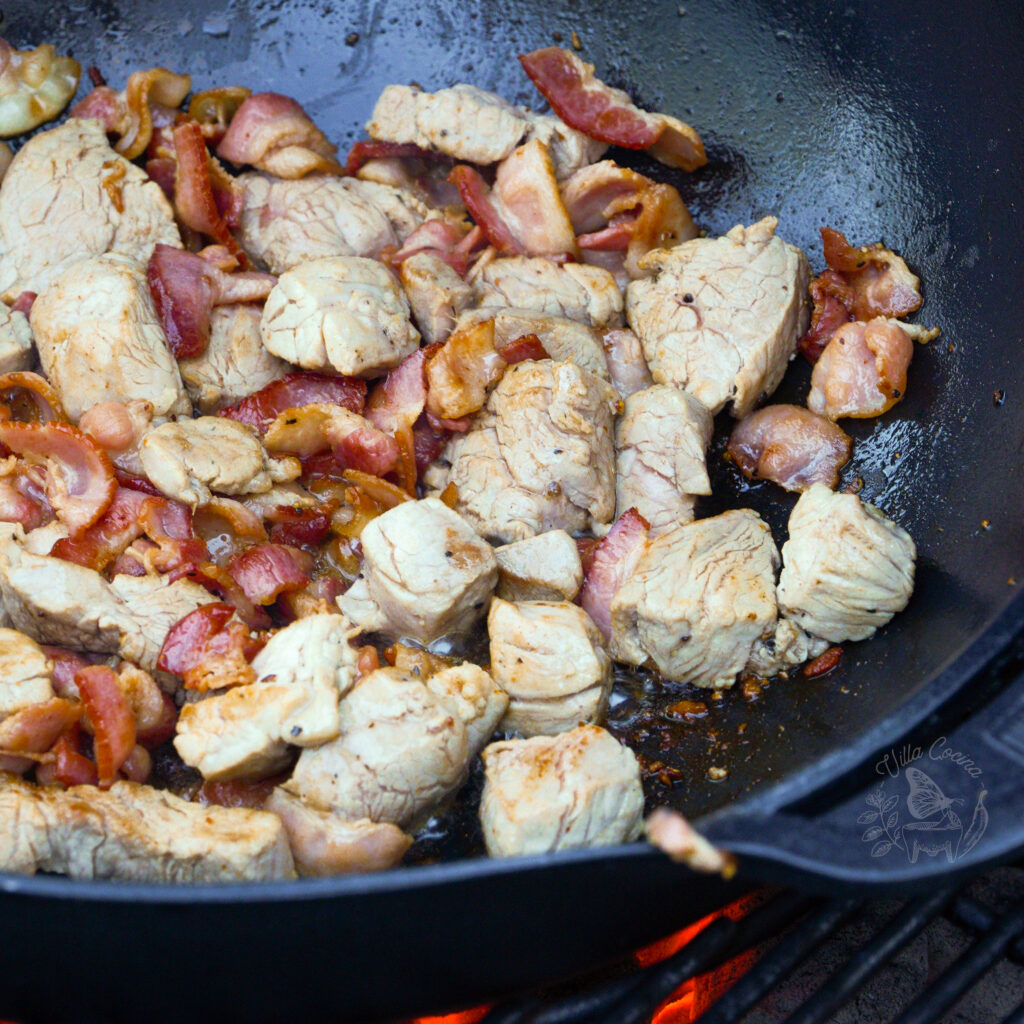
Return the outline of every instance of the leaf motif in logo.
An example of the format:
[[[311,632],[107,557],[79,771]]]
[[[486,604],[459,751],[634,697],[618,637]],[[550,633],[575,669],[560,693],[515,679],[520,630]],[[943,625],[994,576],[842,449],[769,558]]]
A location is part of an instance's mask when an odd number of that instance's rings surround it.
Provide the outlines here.
[[[882,808],[883,813],[889,813],[896,807],[899,801],[898,796],[894,795],[887,800],[885,802]]]
[[[888,853],[892,848],[892,843],[885,841],[877,843],[872,849],[871,852],[871,857],[881,857]]]
[[[873,826],[865,831],[862,837],[863,842],[871,842],[878,839],[884,833],[884,829],[879,826]]]
[[[899,818],[898,812],[893,812],[889,817],[886,822],[886,828],[891,830],[898,822]]]
[[[879,815],[877,811],[865,811],[857,819],[858,824],[868,824],[878,819]]]
[[[903,835],[903,828],[904,827],[900,826],[893,831],[892,835],[893,841],[898,845],[902,839]]]

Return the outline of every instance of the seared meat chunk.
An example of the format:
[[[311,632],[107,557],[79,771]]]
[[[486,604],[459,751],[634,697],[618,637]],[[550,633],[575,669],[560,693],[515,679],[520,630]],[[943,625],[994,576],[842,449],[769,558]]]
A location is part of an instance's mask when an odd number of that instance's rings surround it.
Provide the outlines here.
[[[587,325],[566,317],[540,314],[527,309],[491,308],[468,310],[459,319],[458,326],[460,330],[490,319],[494,321],[494,344],[498,351],[520,338],[531,334],[536,335],[547,354],[556,361],[569,361],[602,378],[609,379],[609,370],[599,332]]]
[[[115,251],[144,264],[158,242],[180,247],[181,243],[171,207],[160,186],[141,169],[111,150],[101,124],[95,120],[70,119],[60,126],[37,134],[20,149],[5,177],[0,196],[0,298],[10,303],[24,291],[43,292],[57,276],[82,259]]]
[[[337,602],[340,610],[364,630],[409,637],[426,644],[446,634],[466,632],[484,615],[497,581],[497,563],[491,546],[481,539],[462,517],[434,497],[400,504],[368,523],[360,537],[364,558],[361,576]]]
[[[618,590],[611,603],[612,636],[611,653],[617,660],[636,665],[652,664],[665,678],[715,689],[729,687],[746,664],[755,644],[774,630],[776,619],[775,576],[780,560],[768,526],[752,510],[731,510],[715,517],[673,527],[649,541],[633,573]]]
[[[482,535],[503,542],[517,541],[554,528],[575,532],[611,521],[614,510],[614,484],[612,420],[617,398],[609,384],[571,362],[524,361],[509,368],[488,398],[486,409],[469,432],[453,437],[443,455],[451,469],[438,466],[428,477],[429,484],[442,490],[450,481],[458,491],[457,508]]]
[[[616,504],[617,516],[634,507],[648,521],[652,535],[675,524],[692,521],[695,497],[712,493],[705,463],[705,452],[711,440],[713,426],[711,414],[697,399],[679,387],[668,385],[656,385],[627,397],[623,415],[616,425]]]
[[[459,315],[473,303],[473,289],[440,256],[427,252],[420,252],[406,259],[401,263],[399,274],[411,307],[412,316],[424,340],[429,344],[445,341],[455,328]]]
[[[271,353],[306,369],[335,371],[346,376],[376,376],[399,363],[419,346],[419,335],[410,322],[410,303],[387,268],[379,261],[361,257],[335,257],[310,261],[282,274],[266,301],[260,326],[264,344]]]
[[[808,632],[835,643],[868,638],[908,604],[913,588],[916,548],[909,534],[855,494],[837,494],[819,482],[802,494],[789,518],[789,538],[783,548],[784,567],[779,581],[778,596],[780,611]]]
[[[457,664],[426,675],[426,685],[433,695],[444,704],[461,720],[466,730],[469,757],[473,758],[482,750],[508,709],[509,698],[490,674],[471,662]]]
[[[630,329],[611,329],[604,332],[602,338],[611,382],[623,399],[650,386],[653,382],[639,339]]]
[[[777,218],[768,217],[749,227],[738,225],[720,238],[697,238],[670,249],[651,251],[640,264],[656,276],[631,282],[627,289],[626,310],[629,324],[640,339],[655,382],[680,384],[716,414],[731,400],[733,415],[743,417],[777,387],[808,323],[808,262],[802,251],[776,237]]]
[[[427,208],[411,195],[391,187],[348,177],[344,178],[314,174],[298,180],[284,180],[257,173],[246,173],[236,179],[243,188],[244,203],[237,234],[240,243],[251,256],[273,273],[280,274],[304,262],[335,256],[379,256],[384,248],[399,245],[427,216]]]
[[[136,398],[150,402],[155,416],[191,413],[191,406],[152,299],[143,266],[122,255],[110,253],[76,263],[53,279],[32,305],[31,319],[43,371],[58,393],[66,413],[75,422],[96,403],[111,401],[128,402]]]
[[[385,870],[399,863],[413,839],[393,824],[373,822],[367,819],[348,821],[334,814],[313,808],[285,790],[277,787],[266,802],[263,809],[279,816],[287,834],[297,872],[301,876],[327,876]]]
[[[287,372],[288,364],[274,356],[264,347],[260,332],[261,308],[250,304],[231,304],[213,308],[210,323],[210,340],[207,348],[200,356],[179,360],[179,368],[184,384],[193,403],[202,413],[211,414],[261,389]]]
[[[822,654],[828,647],[828,641],[809,635],[787,618],[779,618],[774,633],[769,637],[760,640],[755,644],[744,672],[750,675],[767,678],[801,664]]]
[[[274,484],[294,480],[302,469],[294,459],[277,460],[270,457],[253,428],[228,418],[207,416],[165,423],[148,431],[140,442],[139,453],[143,469],[154,485],[166,495],[193,508],[207,504],[213,496],[211,492],[233,495],[270,491]]]
[[[52,664],[36,642],[24,634],[12,629],[0,628],[0,721],[32,705],[51,699],[54,695],[52,684]]]
[[[184,882],[193,883],[281,879],[294,877],[294,866],[283,825],[276,815],[256,810],[191,803],[168,792],[121,780],[105,791],[92,786],[37,787],[5,774],[0,775],[0,870],[28,874],[38,871],[56,872],[78,878],[154,882]]]
[[[618,326],[622,323],[623,297],[613,276],[605,269],[577,263],[558,264],[548,259],[517,256],[495,259],[487,263],[473,285],[478,305],[484,309],[510,307],[552,316],[561,316],[598,328]]]
[[[448,704],[434,695],[421,678],[390,667],[370,672],[352,690],[340,705],[341,728],[338,738],[319,747],[304,749],[285,788],[316,808],[353,820],[364,818],[405,827],[456,790],[463,781],[470,756],[466,726]]]
[[[529,601],[515,604],[496,598],[492,603],[488,619],[491,665],[495,680],[511,698],[502,726],[528,736],[564,732],[583,722],[593,722],[603,717],[611,686],[611,662],[603,648],[603,637],[586,612],[570,602]]]
[[[578,547],[572,537],[563,530],[550,530],[533,537],[499,547],[495,551],[498,564],[499,577],[497,596],[507,601],[573,601],[578,594],[583,581],[583,572]]]
[[[487,852],[493,857],[535,854],[625,842],[640,835],[644,802],[639,765],[633,752],[600,727],[584,725],[558,736],[492,743],[483,753],[486,777],[480,812]]]
[[[18,310],[12,310],[0,301],[0,374],[27,369],[31,366],[33,358],[33,334],[26,314]]]
[[[318,614],[299,619],[274,634],[252,663],[257,680],[184,706],[179,717],[175,746],[185,763],[198,769],[206,779],[261,778],[280,770],[287,764],[289,744],[308,748],[336,738],[340,730],[339,701],[355,682],[357,651],[347,642],[352,632],[351,624],[340,615]]]

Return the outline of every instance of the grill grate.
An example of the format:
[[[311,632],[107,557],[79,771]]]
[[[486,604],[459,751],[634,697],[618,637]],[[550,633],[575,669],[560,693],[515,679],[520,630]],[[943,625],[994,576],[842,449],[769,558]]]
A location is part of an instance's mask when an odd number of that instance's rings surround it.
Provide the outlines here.
[[[700,1024],[737,1024],[812,959],[823,944],[872,905],[859,899],[819,900],[783,891],[738,920],[722,917],[713,921],[677,953],[656,965],[554,999],[550,994],[516,998],[493,1009],[480,1024],[647,1024],[660,1005],[682,984],[780,936],[727,992],[699,1018]],[[784,1011],[769,1018],[787,1024],[825,1024],[924,931],[940,919],[954,926],[966,944],[939,973],[923,980],[905,1006],[879,1010],[871,1024],[937,1024],[976,983],[1004,961],[1024,966],[1024,899],[1005,903],[1010,908],[998,911],[967,891],[971,885],[954,885],[902,903],[861,945],[827,972],[826,978],[787,1015]],[[1008,1013],[1005,1008],[985,1024],[1024,1024],[1024,983],[1013,993],[1019,1005]]]

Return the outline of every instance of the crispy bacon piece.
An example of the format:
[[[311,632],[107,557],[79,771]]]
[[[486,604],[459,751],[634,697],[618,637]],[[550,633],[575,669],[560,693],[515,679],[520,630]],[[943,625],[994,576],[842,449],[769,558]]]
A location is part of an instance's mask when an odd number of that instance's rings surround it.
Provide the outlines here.
[[[184,565],[170,573],[170,580],[185,577],[202,586],[233,608],[241,621],[252,630],[262,630],[270,627],[271,621],[266,611],[251,601],[226,567],[221,566],[211,561],[202,561],[197,563]]]
[[[346,175],[354,176],[363,165],[373,159],[404,158],[435,159],[437,155],[414,144],[369,140],[359,140],[353,144],[346,161],[345,170]]]
[[[852,439],[833,422],[806,409],[792,405],[773,405],[761,409],[746,417],[734,427],[727,450],[728,455],[748,478],[767,479],[788,490],[802,492],[818,481],[833,489],[837,485],[839,469],[849,460]]]
[[[509,365],[528,360],[542,360],[551,358],[536,334],[526,334],[508,343],[498,350],[500,357]]]
[[[143,534],[144,528],[141,519],[145,502],[156,500],[143,493],[119,486],[110,505],[98,521],[75,537],[60,538],[49,553],[53,556],[101,571],[114,561],[135,540]]]
[[[432,218],[424,222],[406,237],[401,247],[390,258],[389,262],[394,266],[398,266],[405,260],[418,253],[427,252],[444,260],[460,275],[466,274],[474,252],[485,244],[486,237],[482,229],[475,227],[467,233],[448,221]]]
[[[450,175],[449,179],[458,189],[464,204],[476,223],[482,230],[490,243],[503,255],[525,255],[526,251],[504,220],[501,212],[496,205],[486,182],[478,170],[468,165],[461,164],[454,167]]]
[[[276,775],[267,779],[255,780],[246,780],[238,779],[213,781],[205,780],[198,788],[190,800],[205,805],[215,805],[227,807],[241,807],[253,809],[261,809],[273,790],[284,781],[284,776]]]
[[[343,479],[357,488],[360,492],[378,505],[383,510],[387,510],[407,501],[414,500],[412,496],[397,486],[375,476],[356,469],[346,469],[343,475]]]
[[[98,783],[101,788],[108,788],[116,780],[118,771],[131,753],[136,743],[136,731],[135,718],[130,704],[119,684],[117,676],[112,669],[103,665],[93,665],[76,672],[75,680],[80,696],[93,729],[94,752],[98,771]]]
[[[212,603],[200,607],[187,615],[171,628],[163,644],[158,661],[158,668],[182,677],[186,687],[201,692],[249,683],[255,680],[255,673],[248,661],[257,649],[245,626],[234,617],[235,609],[228,604]]]
[[[98,781],[96,764],[82,753],[80,747],[80,729],[77,724],[59,738],[53,748],[53,752],[55,759],[52,765],[54,780],[66,786],[83,785],[95,785]],[[43,782],[39,775],[37,770],[37,781]]]
[[[606,536],[597,543],[589,554],[589,566],[586,570],[580,596],[580,603],[607,639],[611,637],[611,603],[620,586],[633,571],[647,542],[649,523],[634,509],[629,509],[619,517]]]
[[[20,523],[27,532],[43,524],[45,514],[42,505],[20,490],[11,477],[0,478],[0,522]]]
[[[426,377],[426,360],[441,347],[436,344],[419,349],[406,358],[395,368],[388,372],[383,381],[375,385],[366,403],[366,418],[381,430],[394,433],[402,426],[412,426],[424,410],[427,396]]]
[[[57,697],[27,706],[0,721],[0,759],[43,754],[51,749],[58,737],[77,724],[83,709],[80,703]],[[35,758],[27,758],[20,766],[7,765],[7,770],[25,771]]]
[[[799,351],[813,365],[838,329],[853,318],[849,310],[853,303],[852,293],[849,285],[841,274],[831,269],[827,269],[820,275],[810,282],[809,290],[813,306],[810,326],[799,342]]]
[[[376,648],[370,645],[363,645],[358,650],[358,654],[356,670],[357,681],[368,675],[381,667],[380,662],[379,654]]]
[[[913,342],[909,334],[895,320],[879,317],[867,323],[856,321],[843,325],[832,338],[815,365],[807,403],[810,410],[831,420],[847,417],[868,418],[880,415],[902,399],[906,389],[907,371],[913,355]]]
[[[285,375],[259,391],[222,410],[218,414],[252,426],[262,435],[283,411],[306,405],[331,402],[341,405],[353,412],[362,414],[366,396],[366,384],[362,379],[328,376],[301,371]]]
[[[688,125],[665,114],[647,112],[636,107],[628,93],[610,87],[595,77],[594,67],[567,50],[557,47],[547,47],[519,57],[520,62],[533,83],[548,101],[556,114],[568,125],[599,141],[629,149],[648,149],[656,159],[667,165],[693,171],[708,162],[703,144],[698,134]]]
[[[215,306],[229,303],[260,302],[266,299],[277,280],[273,275],[256,272],[226,273],[208,260],[182,249],[158,243],[154,249],[147,266],[147,279],[156,308],[173,354],[178,358],[191,358],[204,352],[209,342],[211,313]]]
[[[418,473],[422,474],[430,464],[440,456],[450,435],[448,432],[438,430],[432,426],[424,415],[418,419],[412,428],[413,445],[416,465]]]
[[[302,549],[316,549],[326,538],[330,530],[330,512],[329,507],[300,508],[288,506],[280,506],[270,512],[268,517],[273,523],[270,530],[269,539],[274,543]]]
[[[218,156],[236,165],[250,165],[281,178],[296,179],[311,173],[342,174],[342,169],[336,158],[337,150],[316,126],[299,103],[284,95],[268,92],[254,94],[245,99],[234,115],[217,149]]]
[[[426,405],[428,412],[440,420],[453,421],[472,414],[482,408],[486,400],[487,388],[501,378],[509,363],[494,348],[494,320],[487,320],[479,324],[455,332],[426,363],[427,394]]]
[[[36,373],[28,371],[15,371],[0,375],[0,401],[9,408],[11,414],[10,418],[20,421],[46,423],[55,421],[67,423],[67,418],[55,389],[45,378]]]
[[[803,669],[803,675],[808,678],[818,678],[827,674],[834,670],[842,660],[843,650],[842,646],[832,646],[816,658],[806,664]]]
[[[112,502],[117,486],[112,464],[108,456],[93,439],[66,423],[51,422],[46,424],[0,421],[0,443],[25,460],[46,465],[45,495],[73,538],[96,522]]]
[[[312,564],[308,555],[300,550],[273,543],[252,546],[230,560],[227,569],[252,603],[265,606],[273,603],[281,593],[299,590],[309,582]]]
[[[46,656],[53,664],[52,681],[54,691],[57,696],[78,701],[79,697],[75,678],[76,672],[92,663],[78,653],[62,647],[47,645],[40,645]]]

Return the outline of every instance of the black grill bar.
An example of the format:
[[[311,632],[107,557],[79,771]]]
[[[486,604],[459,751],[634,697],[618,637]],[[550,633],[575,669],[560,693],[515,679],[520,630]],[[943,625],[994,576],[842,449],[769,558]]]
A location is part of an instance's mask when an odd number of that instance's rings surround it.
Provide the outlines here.
[[[800,922],[767,953],[763,956],[756,966],[730,988],[701,1018],[701,1024],[731,1024],[752,1008],[798,965],[830,934],[862,905],[859,901],[851,899],[827,903]]]
[[[995,916],[988,908],[967,896],[961,895],[954,900],[949,911],[949,918],[960,927],[977,935],[987,932],[995,922]],[[1020,937],[1005,950],[1007,958],[1020,965],[1024,965],[1024,937]]]
[[[943,909],[952,898],[955,890],[951,888],[909,902],[840,969],[788,1018],[786,1024],[821,1024],[853,996],[863,983],[901,949],[912,941]]]
[[[1013,1011],[1009,1016],[1004,1019],[1003,1024],[1024,1024],[1024,1003],[1022,1003],[1017,1010]]]
[[[905,1011],[893,1024],[933,1024],[994,964],[1004,956],[1007,948],[1024,930],[1024,899],[996,920],[992,927],[942,974],[930,984],[928,991]]]

